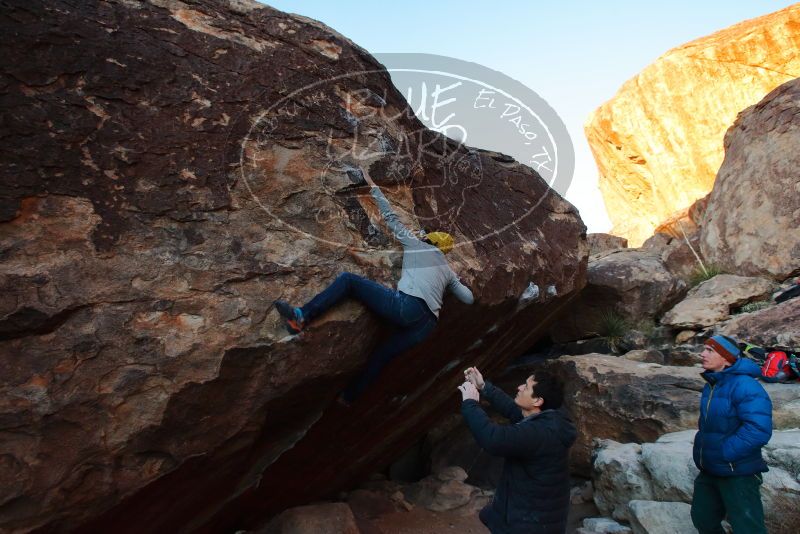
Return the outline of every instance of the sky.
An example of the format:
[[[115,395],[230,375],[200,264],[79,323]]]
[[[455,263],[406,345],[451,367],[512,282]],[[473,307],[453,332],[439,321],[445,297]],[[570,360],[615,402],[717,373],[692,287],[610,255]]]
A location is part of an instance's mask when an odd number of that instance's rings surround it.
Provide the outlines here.
[[[300,14],[323,22],[373,54],[404,52],[436,54],[473,62],[501,72],[533,90],[553,107],[566,125],[575,150],[575,174],[565,197],[579,209],[589,232],[607,232],[611,227],[598,186],[597,168],[583,132],[583,126],[592,111],[611,98],[624,83],[670,49],[740,22],[785,8],[795,2],[772,0],[671,0],[667,2],[645,2],[628,0],[494,1],[408,0],[394,4],[351,0],[273,0],[264,2],[283,11]]]

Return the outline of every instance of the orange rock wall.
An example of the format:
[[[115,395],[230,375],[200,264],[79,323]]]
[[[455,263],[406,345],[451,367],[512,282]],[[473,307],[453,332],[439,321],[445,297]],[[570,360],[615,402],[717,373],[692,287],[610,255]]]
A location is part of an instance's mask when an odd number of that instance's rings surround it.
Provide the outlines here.
[[[670,50],[621,87],[617,94],[593,113],[585,124],[585,132],[599,169],[600,186],[613,227],[611,233],[629,239],[629,246],[638,246],[652,234],[657,225],[708,193],[723,159],[723,137],[739,112],[761,100],[769,91],[789,80],[800,76],[800,3],[783,10],[738,24]]]

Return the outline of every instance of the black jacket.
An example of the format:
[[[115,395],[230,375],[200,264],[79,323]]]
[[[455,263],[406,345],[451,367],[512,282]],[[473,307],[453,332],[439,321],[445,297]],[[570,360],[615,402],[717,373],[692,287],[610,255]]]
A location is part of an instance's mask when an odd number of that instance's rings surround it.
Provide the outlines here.
[[[568,462],[568,453],[578,434],[572,422],[559,411],[549,409],[524,419],[521,410],[510,397],[487,381],[481,393],[499,413],[511,421],[511,425],[499,425],[492,422],[478,402],[471,400],[463,401],[461,410],[467,424],[479,445],[492,455],[505,457],[504,468],[491,507],[489,528],[493,534],[563,534],[566,528],[570,492]]]

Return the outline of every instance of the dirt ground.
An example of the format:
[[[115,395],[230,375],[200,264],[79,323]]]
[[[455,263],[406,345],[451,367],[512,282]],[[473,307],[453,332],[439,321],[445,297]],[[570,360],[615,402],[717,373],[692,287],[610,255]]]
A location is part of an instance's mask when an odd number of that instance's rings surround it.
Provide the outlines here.
[[[359,520],[358,524],[361,534],[437,534],[449,532],[464,534],[489,534],[489,530],[483,525],[476,514],[465,515],[455,512],[435,512],[416,506],[413,510],[396,512],[370,520]],[[584,518],[597,516],[598,512],[593,503],[571,505],[566,534],[574,534],[575,530],[580,527]]]

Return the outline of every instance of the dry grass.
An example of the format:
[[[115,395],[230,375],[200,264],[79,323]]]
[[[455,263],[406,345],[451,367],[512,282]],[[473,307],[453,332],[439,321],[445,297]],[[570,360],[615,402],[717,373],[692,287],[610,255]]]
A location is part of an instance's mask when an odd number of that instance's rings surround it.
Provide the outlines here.
[[[767,300],[757,301],[746,304],[739,309],[739,313],[748,313],[760,310],[768,307],[771,305],[771,301]]]
[[[692,272],[687,282],[690,288],[693,288],[701,283],[710,279],[719,274],[723,274],[724,272],[721,267],[711,264],[706,267],[701,265]]]
[[[606,339],[612,350],[616,351],[619,344],[624,336],[630,328],[629,322],[623,317],[612,310],[603,310],[600,314],[597,321],[597,334]]]

